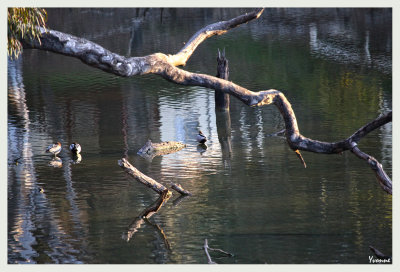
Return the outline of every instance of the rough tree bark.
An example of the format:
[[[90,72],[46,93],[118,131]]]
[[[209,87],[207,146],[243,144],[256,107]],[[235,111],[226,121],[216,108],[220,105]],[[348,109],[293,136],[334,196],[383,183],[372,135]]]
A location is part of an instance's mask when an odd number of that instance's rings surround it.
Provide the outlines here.
[[[165,155],[179,151],[187,146],[181,142],[169,141],[158,143],[152,143],[149,139],[146,143],[137,153],[146,159],[151,161],[155,156]]]
[[[225,48],[222,53],[222,55],[219,49],[218,51],[217,64],[217,73],[216,77],[226,80],[228,80],[229,74],[229,68],[228,61],[225,56]],[[215,91],[215,106],[216,110],[223,111],[229,111],[230,101],[230,99],[229,94],[221,92],[222,91],[216,90]]]
[[[373,130],[387,123],[392,121],[392,112],[387,113],[368,124],[346,139],[336,142],[324,142],[307,138],[300,134],[295,114],[288,100],[282,92],[273,89],[254,92],[226,80],[204,74],[192,73],[176,67],[185,64],[197,47],[206,39],[215,35],[221,35],[230,29],[258,18],[262,15],[263,9],[258,9],[252,12],[244,14],[230,20],[218,22],[204,27],[194,34],[180,51],[172,56],[161,53],[155,53],[147,56],[127,58],[114,53],[90,41],[57,31],[40,29],[42,34],[41,43],[37,41],[21,40],[25,49],[32,48],[40,49],[78,58],[86,64],[116,75],[126,77],[151,73],[156,74],[172,82],[183,85],[199,86],[223,92],[236,97],[248,106],[255,107],[273,104],[277,107],[284,119],[286,139],[290,148],[298,154],[302,160],[299,150],[328,154],[336,154],[350,149],[356,154],[360,154],[354,147],[361,138]],[[377,174],[379,182],[386,192],[391,193],[392,182],[379,163],[371,157],[367,155],[358,157],[367,160],[371,167]]]

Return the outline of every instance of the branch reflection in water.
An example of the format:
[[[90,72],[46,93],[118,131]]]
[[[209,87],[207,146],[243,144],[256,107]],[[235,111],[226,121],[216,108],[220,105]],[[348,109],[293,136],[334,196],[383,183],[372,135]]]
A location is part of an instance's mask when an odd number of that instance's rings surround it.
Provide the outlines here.
[[[128,231],[122,235],[122,239],[126,240],[127,241],[131,240],[134,234],[142,227],[143,223],[148,222],[148,219],[152,216],[159,211],[159,210],[168,200],[171,196],[172,195],[170,191],[166,190],[160,194],[160,195],[158,199],[139,214],[128,227]],[[165,236],[162,230],[158,227],[161,231],[163,235],[164,236]]]

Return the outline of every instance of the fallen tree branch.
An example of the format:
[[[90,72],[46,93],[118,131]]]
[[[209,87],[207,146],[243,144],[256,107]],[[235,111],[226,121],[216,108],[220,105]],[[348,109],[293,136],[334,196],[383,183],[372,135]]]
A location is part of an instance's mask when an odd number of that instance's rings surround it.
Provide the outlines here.
[[[234,255],[221,249],[216,249],[208,247],[209,250],[221,253],[230,257],[233,257]]]
[[[206,39],[215,35],[221,35],[229,30],[259,17],[263,13],[263,8],[258,10],[244,14],[230,20],[214,23],[203,28],[193,35],[181,50],[176,55],[166,55],[161,53],[157,53],[142,57],[134,57],[128,58],[112,52],[95,43],[89,41],[75,36],[57,31],[43,28],[37,28],[41,35],[40,43],[39,40],[21,39],[24,49],[40,49],[78,58],[83,62],[91,66],[119,76],[127,77],[137,75],[141,75],[149,73],[153,73],[155,69],[161,68],[163,63],[168,63],[174,66],[185,65],[187,61],[198,46]]]
[[[113,53],[90,41],[57,31],[40,29],[42,34],[40,43],[35,40],[20,40],[25,48],[33,48],[50,51],[61,54],[78,58],[86,64],[116,75],[125,77],[152,73],[159,75],[167,80],[178,84],[190,86],[199,86],[233,95],[247,105],[252,107],[256,107],[273,104],[278,108],[285,122],[285,134],[288,145],[294,151],[298,150],[328,154],[336,154],[353,148],[351,143],[356,143],[363,137],[375,129],[387,123],[392,121],[392,112],[385,114],[364,126],[348,138],[338,142],[324,142],[307,138],[300,134],[295,114],[289,102],[283,93],[273,89],[254,92],[226,80],[204,74],[192,73],[175,67],[185,64],[199,44],[209,37],[222,34],[234,27],[258,18],[264,10],[259,8],[258,10],[239,16],[230,20],[211,24],[198,31],[176,55],[169,55],[157,53],[142,57],[135,57],[129,58]],[[387,177],[381,166],[378,175]]]
[[[161,195],[165,192],[171,194],[169,190],[163,185],[159,183],[153,179],[140,172],[139,170],[134,167],[124,158],[120,159],[122,160],[118,160],[118,165],[127,173],[134,178],[139,182],[150,188],[156,192]]]
[[[208,264],[218,264],[214,262],[213,262],[210,255],[208,251],[209,247],[208,248],[208,243],[207,239],[205,239],[204,246],[203,246],[205,253],[207,257]]]
[[[255,11],[241,15],[237,17],[227,21],[218,22],[207,26],[201,29],[193,35],[190,39],[185,45],[177,54],[169,56],[171,62],[174,66],[185,65],[187,61],[198,46],[206,39],[215,35],[220,35],[225,33],[229,30],[249,21],[259,18],[263,12],[264,9],[257,9]]]
[[[179,184],[172,183],[170,187],[179,193],[184,196],[191,196],[192,194],[188,191],[186,190]]]
[[[203,247],[205,251],[206,257],[207,255],[208,264],[218,264],[212,260],[210,254],[209,255],[209,250],[221,253],[230,257],[233,257],[234,255],[221,249],[217,249],[211,248],[208,246],[208,241],[209,240],[205,239],[204,245]]]
[[[392,194],[392,182],[388,176],[384,171],[381,164],[373,157],[363,152],[358,148],[356,143],[353,143],[353,147],[351,150],[351,152],[361,159],[366,160],[369,165],[371,168],[375,173],[380,185],[387,193]]]

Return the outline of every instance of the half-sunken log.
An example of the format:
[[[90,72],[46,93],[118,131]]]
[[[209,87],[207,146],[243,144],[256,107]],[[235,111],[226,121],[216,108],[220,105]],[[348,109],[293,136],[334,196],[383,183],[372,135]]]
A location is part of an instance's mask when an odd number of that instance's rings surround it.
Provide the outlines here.
[[[152,160],[155,156],[164,155],[165,155],[179,151],[187,146],[181,142],[169,141],[158,143],[152,143],[149,139],[146,143],[137,153],[138,154],[147,159]]]
[[[127,173],[134,178],[139,182],[150,188],[159,194],[161,194],[166,191],[170,191],[165,186],[151,178],[147,176],[141,172],[133,166],[124,158],[120,159],[122,160],[118,160],[118,165]]]

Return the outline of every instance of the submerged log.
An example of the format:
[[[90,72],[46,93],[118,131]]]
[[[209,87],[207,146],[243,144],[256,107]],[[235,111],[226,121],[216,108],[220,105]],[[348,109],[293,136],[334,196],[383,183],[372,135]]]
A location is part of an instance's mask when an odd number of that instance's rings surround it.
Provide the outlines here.
[[[156,156],[163,155],[165,155],[179,151],[187,146],[186,145],[186,144],[181,143],[181,142],[169,141],[158,143],[152,143],[149,139],[146,143],[137,153],[138,154],[147,159],[152,159]]]
[[[134,178],[139,182],[150,188],[159,194],[162,195],[167,193],[168,198],[172,195],[171,191],[169,191],[167,187],[151,178],[147,176],[141,172],[132,165],[124,158],[120,159],[122,160],[118,160],[118,165],[127,173]],[[180,184],[176,184],[172,183],[171,188],[178,192],[182,195],[186,195],[190,197],[191,193],[183,188]]]

